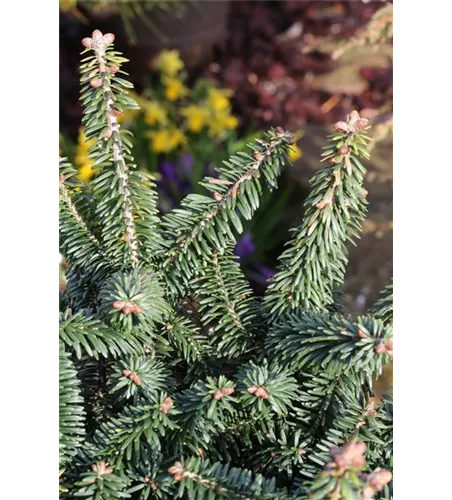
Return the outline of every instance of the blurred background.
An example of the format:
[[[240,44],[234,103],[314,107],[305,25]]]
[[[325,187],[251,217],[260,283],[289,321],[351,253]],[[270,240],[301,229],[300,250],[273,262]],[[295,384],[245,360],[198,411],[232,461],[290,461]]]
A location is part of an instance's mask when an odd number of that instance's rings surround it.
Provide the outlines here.
[[[142,111],[129,111],[120,117],[122,126],[132,131],[138,167],[154,172],[159,186],[161,212],[176,206],[187,193],[200,190],[196,183],[205,175],[213,175],[213,167],[271,126],[281,126],[295,133],[297,145],[292,154],[294,166],[283,174],[278,191],[266,195],[260,209],[239,240],[236,251],[256,293],[263,293],[292,227],[301,221],[310,178],[320,166],[319,158],[332,124],[354,108],[372,121],[371,161],[367,162],[368,172],[365,188],[369,191],[369,213],[360,242],[351,252],[346,284],[346,303],[350,312],[361,313],[372,304],[392,276],[392,8],[391,2],[357,1],[199,1],[99,1],[60,0],[60,153],[70,158],[78,169],[80,178],[89,183],[97,173],[88,157],[81,122],[82,112],[79,101],[78,69],[82,47],[80,41],[95,29],[116,34],[116,46],[130,61],[123,66],[135,88],[133,93]]]

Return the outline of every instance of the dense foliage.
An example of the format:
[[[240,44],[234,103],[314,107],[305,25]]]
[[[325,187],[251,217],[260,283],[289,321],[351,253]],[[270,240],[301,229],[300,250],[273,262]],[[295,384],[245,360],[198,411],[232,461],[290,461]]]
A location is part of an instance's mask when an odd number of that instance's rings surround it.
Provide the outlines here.
[[[67,288],[61,295],[60,338],[60,491],[63,496],[107,500],[119,498],[256,499],[333,499],[392,498],[392,399],[388,396],[381,402],[373,394],[372,381],[392,358],[392,287],[388,287],[368,315],[355,319],[343,314],[340,299],[347,258],[347,242],[356,240],[365,213],[366,195],[363,185],[368,123],[355,112],[336,124],[322,158],[327,165],[315,175],[302,224],[294,231],[263,301],[254,296],[232,251],[239,233],[258,208],[264,189],[275,189],[280,172],[288,163],[293,136],[277,127],[225,161],[215,177],[207,177],[201,182],[205,194],[189,194],[179,207],[159,217],[155,184],[151,175],[136,168],[131,150],[129,132],[120,127],[118,115],[137,106],[129,93],[131,86],[120,67],[126,60],[113,47],[114,36],[96,31],[82,42],[85,49],[81,67],[81,96],[87,140],[94,140],[88,151],[99,173],[90,184],[84,184],[67,160],[60,159],[60,249],[68,263]]]

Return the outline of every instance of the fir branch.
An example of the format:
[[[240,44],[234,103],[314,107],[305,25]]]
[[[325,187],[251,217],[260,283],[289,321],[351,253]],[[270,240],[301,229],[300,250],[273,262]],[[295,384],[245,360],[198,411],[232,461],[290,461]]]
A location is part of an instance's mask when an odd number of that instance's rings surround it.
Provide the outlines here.
[[[117,416],[103,423],[94,436],[91,452],[95,457],[110,461],[118,466],[126,462],[130,462],[136,465],[146,462],[147,457],[161,449],[160,438],[165,436],[167,430],[173,430],[177,428],[177,424],[173,420],[174,416],[178,413],[171,398],[162,393],[152,399],[139,401],[135,406],[128,406]]]
[[[115,365],[113,374],[109,382],[111,388],[110,393],[114,395],[117,401],[124,401],[132,397],[135,403],[140,395],[150,399],[157,391],[161,391],[169,385],[169,372],[164,368],[164,364],[160,361],[147,356],[140,356],[138,357],[130,357],[124,360],[119,360]]]
[[[391,283],[384,288],[381,292],[379,298],[369,311],[374,317],[380,319],[385,325],[392,326],[393,322],[393,284]]]
[[[384,489],[385,485],[391,481],[392,475],[389,471],[378,469],[369,474],[365,474],[366,462],[364,455],[366,448],[365,443],[359,442],[352,442],[347,444],[341,449],[337,447],[332,447],[330,451],[332,461],[327,464],[324,471],[320,473],[309,489],[308,494],[308,498],[314,500],[329,500],[333,499],[340,500],[368,500],[374,497],[374,495]]]
[[[60,443],[59,458],[60,466],[67,464],[75,455],[78,449],[83,443],[85,432],[84,426],[85,416],[85,412],[83,408],[83,399],[80,393],[80,383],[77,377],[75,368],[69,356],[65,351],[62,345],[60,345],[59,358],[59,439]]]
[[[357,437],[367,444],[367,458],[368,462],[371,467],[383,467],[392,471],[393,465],[393,402],[391,394],[386,394],[381,403],[376,403],[374,399],[370,404],[367,411],[365,425],[359,427]]]
[[[342,285],[347,259],[347,250],[346,243],[358,237],[366,206],[365,196],[366,192],[362,187],[365,170],[358,158],[368,158],[366,147],[368,138],[364,131],[368,129],[366,119],[360,118],[356,111],[351,113],[346,122],[338,122],[335,127],[337,133],[332,135],[323,155],[323,161],[328,161],[329,165],[316,173],[312,181],[312,190],[305,203],[306,209],[301,226],[294,230],[295,235],[288,244],[288,248],[282,253],[278,270],[271,280],[265,299],[269,313],[274,318],[288,311],[300,308],[304,309],[323,310],[335,302],[333,296],[336,287]]]
[[[289,148],[293,141],[293,135],[278,128],[266,135],[266,141],[257,140],[248,146],[253,150],[253,155],[241,152],[234,155],[218,169],[219,178],[207,178],[200,184],[213,193],[213,198],[204,195],[190,194],[182,202],[181,207],[165,215],[162,223],[166,240],[166,257],[163,263],[163,268],[168,276],[172,277],[170,285],[173,290],[180,292],[189,287],[194,268],[202,266],[203,258],[213,251],[221,251],[229,244],[236,241],[231,226],[239,233],[243,230],[239,215],[249,220],[259,205],[259,196],[262,190],[259,178],[263,177],[271,189],[276,186],[276,179],[288,158]]]
[[[81,67],[82,99],[85,114],[83,121],[86,127],[87,139],[96,138],[97,142],[90,150],[90,157],[94,159],[94,165],[102,171],[93,182],[94,193],[98,200],[97,215],[100,222],[105,248],[115,264],[123,266],[125,262],[135,268],[143,257],[148,261],[153,260],[150,251],[158,247],[159,238],[156,233],[157,219],[155,188],[152,178],[149,174],[132,171],[135,167],[127,138],[128,131],[121,131],[117,116],[125,109],[138,109],[137,103],[128,96],[128,90],[134,86],[116,75],[121,64],[127,61],[111,48],[115,36],[110,33],[104,35],[96,29],[91,38],[84,39],[83,43],[87,50],[92,50],[94,55],[85,59]]]
[[[302,313],[298,315],[289,313],[271,327],[266,340],[266,345],[270,358],[275,360],[292,369],[301,370],[307,368],[325,368],[331,373],[364,370],[367,374],[379,375],[384,364],[389,362],[392,357],[392,331],[389,327],[385,327],[381,321],[368,316],[359,318],[355,323],[339,315],[330,315],[326,313]]]
[[[269,366],[266,359],[261,364],[257,364],[252,361],[241,366],[237,374],[238,386],[240,393],[240,400],[244,409],[251,413],[258,413],[265,417],[271,412],[282,415],[287,414],[292,405],[292,401],[298,397],[298,386],[295,379],[290,371],[274,363]]]
[[[107,357],[111,354],[114,358],[126,354],[138,353],[143,351],[142,344],[145,340],[135,333],[125,337],[117,331],[106,326],[92,317],[84,315],[83,310],[74,315],[67,311],[64,313],[60,313],[60,339],[66,346],[72,350],[79,360],[85,353],[99,360],[99,356]]]
[[[256,335],[257,319],[257,303],[253,296],[252,291],[245,279],[232,248],[226,248],[223,253],[214,251],[205,260],[205,266],[200,270],[201,276],[194,282],[193,289],[200,305],[199,311],[202,315],[201,322],[205,325],[212,325],[209,331],[210,336],[209,341],[219,357],[234,358],[257,346],[253,341]]]
[[[106,266],[107,262],[101,244],[90,229],[80,213],[73,198],[77,196],[77,193],[80,189],[80,185],[74,182],[74,176],[75,172],[73,168],[66,158],[60,158],[59,163],[59,185],[60,207],[60,243],[63,253],[66,258],[74,268],[80,271],[90,269],[93,273],[101,266]]]
[[[259,475],[254,475],[248,470],[244,469],[232,468],[227,464],[216,463],[211,465],[208,461],[202,461],[196,458],[192,458],[188,460],[177,461],[173,466],[169,468],[169,472],[179,484],[179,488],[176,498],[186,498],[193,500],[200,498],[212,498],[234,500],[249,500],[253,499],[266,500],[285,500],[289,498],[286,491],[276,489],[274,479],[268,480]]]
[[[86,472],[81,475],[81,480],[76,485],[77,489],[73,494],[74,497],[83,497],[89,500],[116,500],[119,498],[131,498],[125,491],[129,483],[120,475],[113,474],[113,469],[104,461],[91,465],[91,472]]]
[[[166,323],[162,329],[161,337],[166,339],[169,345],[188,363],[192,363],[201,360],[202,356],[206,354],[209,349],[206,338],[200,335],[199,328],[195,325],[187,318],[183,318],[173,310],[167,319]]]
[[[99,294],[99,312],[101,316],[108,324],[130,332],[137,326],[147,327],[148,332],[152,334],[152,326],[169,313],[170,308],[164,297],[164,290],[159,281],[157,274],[140,266],[130,271],[118,271],[103,282]]]

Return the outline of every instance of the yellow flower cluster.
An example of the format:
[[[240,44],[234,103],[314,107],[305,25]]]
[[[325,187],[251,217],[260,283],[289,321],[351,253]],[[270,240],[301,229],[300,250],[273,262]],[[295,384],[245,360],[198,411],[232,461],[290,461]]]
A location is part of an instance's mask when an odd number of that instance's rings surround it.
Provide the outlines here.
[[[195,105],[190,105],[180,110],[180,114],[186,118],[186,126],[188,130],[194,133],[200,133],[203,128],[207,127],[209,136],[214,137],[220,137],[229,130],[235,129],[238,125],[238,121],[236,117],[231,114],[231,109],[229,99],[232,93],[229,89],[225,89],[209,88],[207,97],[201,104]]]
[[[173,77],[180,71],[184,68],[184,64],[180,57],[178,50],[164,50],[160,52],[160,53],[156,61],[156,68],[164,75],[168,77]]]
[[[185,136],[181,130],[174,127],[149,132],[149,135],[152,139],[152,148],[154,152],[159,153],[167,153],[175,149],[180,146],[186,146],[186,140]]]
[[[303,156],[303,153],[301,149],[295,144],[291,146],[291,147],[289,155],[291,161],[294,162],[296,161]]]
[[[77,177],[81,180],[85,182],[89,182],[96,173],[98,169],[94,169],[93,166],[94,160],[88,157],[88,149],[97,141],[94,139],[89,140],[91,141],[87,141],[84,129],[80,127],[79,133],[78,142],[76,150],[75,163],[79,166],[78,173]]]
[[[238,119],[232,114],[230,100],[233,91],[213,87],[210,83],[199,92],[190,90],[184,83],[182,71],[184,64],[177,50],[162,50],[156,60],[154,67],[160,72],[161,90],[153,93],[150,99],[130,91],[130,97],[137,102],[142,110],[127,110],[119,115],[118,120],[123,126],[131,124],[140,116],[149,128],[147,134],[151,141],[150,146],[155,153],[168,153],[180,147],[183,148],[189,146],[185,133],[200,134],[205,131],[211,138],[223,138],[230,131],[238,127]],[[92,163],[87,162],[87,153],[79,174],[87,181],[91,179],[95,172],[89,169]],[[202,85],[206,85],[203,80]]]

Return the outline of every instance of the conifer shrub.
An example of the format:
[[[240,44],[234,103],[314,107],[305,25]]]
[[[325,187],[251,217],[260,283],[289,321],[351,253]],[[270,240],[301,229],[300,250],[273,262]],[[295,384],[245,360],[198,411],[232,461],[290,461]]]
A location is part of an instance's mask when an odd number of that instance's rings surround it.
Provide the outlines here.
[[[232,251],[244,221],[253,217],[264,189],[275,190],[279,173],[288,164],[293,135],[277,127],[218,167],[218,177],[207,177],[201,182],[206,194],[189,194],[179,207],[160,217],[156,207],[157,195],[152,175],[136,168],[130,146],[130,133],[119,125],[118,115],[137,106],[128,93],[131,86],[121,68],[126,59],[113,48],[114,36],[97,31],[82,41],[81,94],[87,140],[96,139],[89,152],[99,173],[90,184],[83,184],[68,161],[60,158],[60,249],[68,263],[67,288],[60,296],[60,493],[64,498],[111,499],[349,499],[392,498],[392,398],[376,399],[371,384],[392,357],[392,284],[365,316],[352,318],[341,307],[341,292],[347,260],[347,245],[357,240],[366,211],[365,166],[368,122],[355,111],[336,124],[322,155],[323,167],[315,174],[301,224],[294,229],[264,298],[255,298]]]

